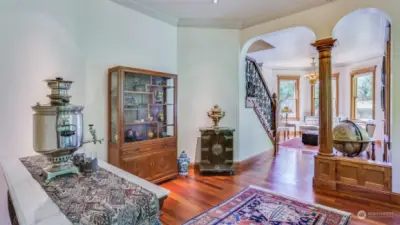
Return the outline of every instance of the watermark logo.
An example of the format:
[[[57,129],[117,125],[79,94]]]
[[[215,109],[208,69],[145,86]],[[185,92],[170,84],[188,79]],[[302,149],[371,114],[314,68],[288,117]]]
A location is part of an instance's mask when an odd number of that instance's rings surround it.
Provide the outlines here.
[[[367,212],[364,210],[359,210],[357,213],[357,217],[360,219],[373,218],[400,218],[400,215],[393,212]]]
[[[368,216],[367,215],[366,211],[362,210],[361,210],[359,211],[358,211],[357,215],[359,219],[364,219]]]

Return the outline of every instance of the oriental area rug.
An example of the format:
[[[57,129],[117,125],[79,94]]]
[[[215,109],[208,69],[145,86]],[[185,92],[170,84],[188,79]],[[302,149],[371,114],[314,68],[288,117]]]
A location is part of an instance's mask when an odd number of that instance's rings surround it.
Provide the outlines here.
[[[299,201],[289,197],[285,197],[266,189],[256,186],[251,185],[236,195],[215,207],[208,210],[188,221],[183,224],[186,225],[273,225],[346,225],[350,223],[351,214],[346,212],[320,205],[314,204],[310,204]]]

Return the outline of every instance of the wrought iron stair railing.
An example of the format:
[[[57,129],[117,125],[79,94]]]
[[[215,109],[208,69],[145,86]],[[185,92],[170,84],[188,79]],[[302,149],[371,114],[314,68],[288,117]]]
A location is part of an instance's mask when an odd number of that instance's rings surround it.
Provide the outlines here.
[[[277,125],[276,123],[277,119],[277,112],[278,104],[276,98],[276,94],[271,94],[271,93],[262,75],[261,69],[258,66],[256,62],[250,58],[246,58],[246,108],[253,108],[261,123],[264,129],[273,143],[274,145],[274,155],[276,155],[278,150]]]

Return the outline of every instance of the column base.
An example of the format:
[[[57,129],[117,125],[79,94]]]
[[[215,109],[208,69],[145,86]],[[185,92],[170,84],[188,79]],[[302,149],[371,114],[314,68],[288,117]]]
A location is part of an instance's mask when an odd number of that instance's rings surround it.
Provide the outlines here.
[[[315,187],[319,187],[326,188],[331,190],[335,190],[337,189],[336,178],[336,159],[335,155],[327,154],[323,154],[319,153],[319,154],[315,156],[315,165],[314,171],[313,186]]]
[[[332,157],[336,156],[336,154],[332,152],[333,153],[328,153],[320,152],[319,150],[318,155],[318,156],[325,157]]]

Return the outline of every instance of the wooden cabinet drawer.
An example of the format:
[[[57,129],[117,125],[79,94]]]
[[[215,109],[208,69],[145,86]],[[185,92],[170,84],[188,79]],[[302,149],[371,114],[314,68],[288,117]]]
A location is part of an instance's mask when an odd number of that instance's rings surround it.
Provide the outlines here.
[[[122,146],[122,153],[121,157],[123,158],[130,157],[137,154],[142,153],[154,151],[159,151],[161,150],[175,148],[175,150],[177,146],[176,137],[173,137],[169,138],[157,139],[150,142],[148,141],[144,142],[128,143]]]
[[[160,177],[164,176],[168,174],[173,174],[177,172],[177,151],[173,150],[166,150],[158,152],[152,154],[150,161],[151,161],[152,175],[152,179],[156,179]]]
[[[124,162],[124,169],[130,173],[131,173],[141,178],[146,179],[150,179],[152,175],[151,169],[149,161],[150,161],[150,155],[142,155],[136,157],[130,158],[123,160]]]

